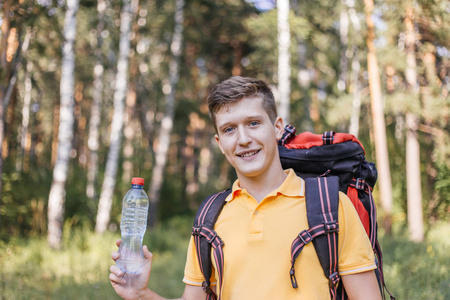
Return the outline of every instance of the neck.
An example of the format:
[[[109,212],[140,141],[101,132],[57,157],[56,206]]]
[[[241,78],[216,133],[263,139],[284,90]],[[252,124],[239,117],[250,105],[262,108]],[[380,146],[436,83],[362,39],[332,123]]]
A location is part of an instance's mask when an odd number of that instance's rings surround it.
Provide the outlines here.
[[[287,176],[287,175],[280,166],[275,172],[266,172],[267,176],[245,177],[240,178],[238,175],[239,183],[240,187],[246,189],[247,191],[258,203],[262,201],[266,195],[276,189],[283,183]]]

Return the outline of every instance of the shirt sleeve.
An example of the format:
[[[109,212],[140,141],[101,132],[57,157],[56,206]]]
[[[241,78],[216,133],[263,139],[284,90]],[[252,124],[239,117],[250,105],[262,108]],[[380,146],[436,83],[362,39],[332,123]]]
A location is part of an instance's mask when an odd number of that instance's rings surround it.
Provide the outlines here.
[[[373,251],[368,237],[357,213],[349,198],[345,194],[340,192],[339,221],[339,269],[340,275],[349,275],[369,271],[377,268]]]
[[[184,275],[183,282],[190,285],[198,286],[202,286],[203,280],[204,282],[204,277],[202,273],[200,268],[197,254],[193,237],[191,236],[189,243],[187,254],[187,258],[186,262]],[[214,267],[212,273],[210,281],[212,285],[216,285],[215,272]]]

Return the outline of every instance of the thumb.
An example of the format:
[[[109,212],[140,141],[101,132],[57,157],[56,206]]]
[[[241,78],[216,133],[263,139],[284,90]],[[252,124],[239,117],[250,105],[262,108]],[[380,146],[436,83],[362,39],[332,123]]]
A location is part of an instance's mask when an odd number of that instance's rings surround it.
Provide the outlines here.
[[[145,244],[143,247],[143,254],[145,259],[150,260],[151,263],[153,259],[153,254],[149,251],[147,246]]]
[[[152,268],[153,254],[149,251],[147,246],[145,245],[143,246],[144,262],[144,269],[147,270],[148,277],[150,276],[151,270]],[[148,280],[149,278],[147,278],[147,282]]]

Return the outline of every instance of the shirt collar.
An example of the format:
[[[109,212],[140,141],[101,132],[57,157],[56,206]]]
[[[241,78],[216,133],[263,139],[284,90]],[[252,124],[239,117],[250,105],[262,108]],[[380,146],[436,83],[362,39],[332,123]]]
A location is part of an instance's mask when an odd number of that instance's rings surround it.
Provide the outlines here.
[[[284,171],[287,175],[287,176],[283,183],[276,189],[270,193],[266,196],[276,196],[277,194],[281,194],[288,197],[304,197],[305,191],[305,185],[304,180],[296,175],[292,168]],[[232,193],[227,197],[226,201],[229,202],[235,199],[240,195],[244,194],[248,194],[246,190],[240,187],[238,178],[233,184],[232,189]]]

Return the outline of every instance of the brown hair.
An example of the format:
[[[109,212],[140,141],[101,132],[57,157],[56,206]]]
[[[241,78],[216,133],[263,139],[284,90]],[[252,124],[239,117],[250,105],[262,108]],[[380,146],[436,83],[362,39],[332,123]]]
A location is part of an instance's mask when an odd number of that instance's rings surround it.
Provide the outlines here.
[[[246,97],[256,96],[261,98],[263,101],[263,107],[267,113],[272,123],[274,123],[277,117],[277,111],[274,96],[271,90],[265,82],[254,78],[246,77],[234,76],[216,85],[211,91],[207,98],[210,117],[217,132],[215,115],[220,109],[229,104],[235,103]]]

